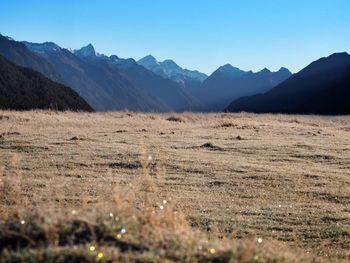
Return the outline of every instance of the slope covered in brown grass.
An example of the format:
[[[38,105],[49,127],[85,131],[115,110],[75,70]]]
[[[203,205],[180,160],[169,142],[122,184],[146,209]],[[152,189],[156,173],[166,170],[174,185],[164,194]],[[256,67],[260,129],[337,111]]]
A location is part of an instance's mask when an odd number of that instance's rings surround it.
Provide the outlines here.
[[[2,248],[3,257],[8,260],[34,258],[39,260],[51,255],[52,262],[59,262],[58,254],[85,257],[86,262],[98,260],[98,252],[103,253],[103,260],[114,259],[136,261],[213,261],[217,258],[218,262],[285,262],[312,261],[318,256],[325,261],[348,260],[350,245],[350,117],[336,117],[232,114],[178,114],[94,113],[16,112],[4,111],[0,113],[1,200],[0,205],[1,213],[0,236],[7,249]],[[42,242],[36,242],[35,233],[41,233]],[[12,250],[12,239],[19,251]],[[120,232],[126,226],[128,231],[125,235]],[[115,221],[115,217],[123,218],[123,222]],[[23,245],[17,245],[24,238]],[[92,245],[95,251],[88,251]]]

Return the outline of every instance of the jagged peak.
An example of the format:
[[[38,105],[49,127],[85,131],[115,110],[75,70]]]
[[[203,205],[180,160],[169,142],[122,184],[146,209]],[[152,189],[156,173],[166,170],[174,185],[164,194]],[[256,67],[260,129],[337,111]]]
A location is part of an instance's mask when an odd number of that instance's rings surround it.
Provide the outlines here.
[[[75,54],[78,56],[86,57],[91,56],[95,56],[97,55],[95,49],[91,43],[90,43],[86,46],[85,46],[78,50],[75,50],[74,53]]]

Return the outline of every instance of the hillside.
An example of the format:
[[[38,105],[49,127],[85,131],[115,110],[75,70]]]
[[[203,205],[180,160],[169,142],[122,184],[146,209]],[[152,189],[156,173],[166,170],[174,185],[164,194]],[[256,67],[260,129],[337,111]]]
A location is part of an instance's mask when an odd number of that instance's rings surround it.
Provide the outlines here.
[[[0,108],[3,109],[26,110],[33,109],[48,109],[63,110],[86,111],[92,111],[92,109],[79,95],[70,88],[54,82],[43,76],[42,74],[31,69],[18,66],[7,61],[4,57],[0,56]]]
[[[50,63],[36,54],[27,49],[24,44],[13,40],[0,34],[0,54],[8,60],[13,63],[24,67],[31,68],[42,73],[43,74],[54,81],[61,81],[61,77],[55,70]]]
[[[305,113],[310,114],[350,114],[350,55],[346,53],[336,53],[328,57],[320,59],[312,63],[302,70],[268,92],[264,94],[241,98],[233,102],[226,110],[236,112],[242,111],[262,113],[296,113],[301,114]]]

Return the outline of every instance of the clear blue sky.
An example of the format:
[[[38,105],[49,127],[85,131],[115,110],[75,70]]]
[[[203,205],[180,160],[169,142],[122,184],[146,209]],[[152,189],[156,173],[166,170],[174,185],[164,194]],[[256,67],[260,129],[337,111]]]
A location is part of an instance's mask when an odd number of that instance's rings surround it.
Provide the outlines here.
[[[317,58],[336,52],[345,51],[350,52],[350,0],[34,0],[0,0],[0,33],[11,36],[17,40],[26,40],[34,42],[52,41],[63,47],[78,48],[91,42],[97,51],[108,55],[115,54],[121,57],[131,57],[138,59],[151,53],[160,60],[171,58],[184,67],[210,73],[223,64],[229,63],[242,69],[257,71],[265,67],[275,71],[284,65],[294,72],[299,70]]]

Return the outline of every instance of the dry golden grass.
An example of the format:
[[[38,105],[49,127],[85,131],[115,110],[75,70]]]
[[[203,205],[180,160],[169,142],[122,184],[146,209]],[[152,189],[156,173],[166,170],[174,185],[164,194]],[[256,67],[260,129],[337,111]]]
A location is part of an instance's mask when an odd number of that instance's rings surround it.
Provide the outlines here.
[[[212,243],[205,248],[212,246],[224,253],[234,240],[235,259],[229,258],[233,262],[270,262],[258,259],[256,250],[262,251],[272,259],[274,252],[278,263],[284,256],[292,262],[302,261],[300,257],[317,255],[326,261],[350,260],[350,117],[287,116],[282,115],[226,114],[148,114],[123,112],[111,113],[61,113],[41,111],[20,112],[2,111],[0,115],[0,155],[1,159],[0,204],[1,219],[22,218],[28,211],[39,210],[49,215],[70,215],[71,211],[88,218],[90,222],[96,222],[98,215],[114,212],[129,218],[138,217],[137,222],[144,220],[149,227],[135,228],[144,236],[153,236],[152,231],[164,233],[153,240],[162,240],[171,233],[180,239],[179,251],[193,262],[197,261],[192,251],[195,241],[208,242],[203,232],[207,231]],[[148,252],[142,256],[161,262],[165,255]],[[302,249],[299,258],[291,255],[294,248]],[[185,260],[174,255],[167,260]],[[163,205],[171,215],[164,216],[165,210],[159,208]],[[185,215],[192,228],[181,217],[181,213]],[[199,228],[203,233],[197,233],[193,228]],[[248,251],[246,256],[236,251]],[[262,245],[255,241],[262,237]],[[174,211],[180,214],[173,218]],[[161,200],[168,200],[164,206]],[[238,261],[238,255],[245,259]]]

